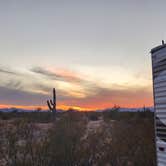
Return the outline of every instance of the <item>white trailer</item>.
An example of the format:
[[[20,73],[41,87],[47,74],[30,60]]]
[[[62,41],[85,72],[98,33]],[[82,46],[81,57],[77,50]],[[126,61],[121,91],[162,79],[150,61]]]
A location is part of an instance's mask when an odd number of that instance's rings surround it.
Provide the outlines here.
[[[152,61],[152,65],[153,85],[153,91],[155,112],[155,134],[157,159],[157,165],[160,166],[166,166],[166,45],[163,40],[162,43],[162,45],[156,47],[151,50]]]

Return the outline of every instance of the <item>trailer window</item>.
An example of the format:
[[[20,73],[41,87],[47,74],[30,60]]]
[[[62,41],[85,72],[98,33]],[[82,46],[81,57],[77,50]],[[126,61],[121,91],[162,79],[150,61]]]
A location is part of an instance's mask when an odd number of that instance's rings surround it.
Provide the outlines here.
[[[159,147],[160,152],[161,151],[165,151],[165,148],[163,147]]]

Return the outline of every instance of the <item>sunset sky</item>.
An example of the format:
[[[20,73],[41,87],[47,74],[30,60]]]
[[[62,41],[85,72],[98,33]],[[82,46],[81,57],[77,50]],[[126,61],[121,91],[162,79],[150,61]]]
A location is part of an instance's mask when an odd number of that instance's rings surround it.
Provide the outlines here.
[[[70,107],[85,109],[99,109],[111,107],[116,104],[122,107],[134,107],[153,106],[152,90],[150,49],[160,44],[162,39],[166,39],[166,22],[164,21],[166,17],[166,1],[162,0],[69,0],[6,0],[0,2],[0,108],[11,107],[27,108],[32,109],[39,106],[46,108],[46,100],[52,97],[52,88],[55,87],[57,91],[57,100],[58,108],[66,109]]]

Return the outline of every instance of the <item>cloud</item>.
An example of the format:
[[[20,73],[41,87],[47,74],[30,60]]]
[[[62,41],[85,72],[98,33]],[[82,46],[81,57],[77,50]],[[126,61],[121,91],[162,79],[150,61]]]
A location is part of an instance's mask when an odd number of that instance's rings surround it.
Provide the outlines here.
[[[46,90],[47,88],[48,92],[47,90],[48,94],[44,93],[29,91],[25,91],[21,89],[13,89],[9,87],[4,86],[0,86],[0,104],[8,104],[25,105],[46,105],[46,101],[51,98],[52,98],[52,88],[46,87],[45,85],[45,87],[41,85],[42,86],[38,86],[40,90],[41,89]],[[72,97],[67,95],[67,93],[63,91],[59,90],[57,90],[57,102],[62,101],[66,101],[72,99]]]
[[[49,77],[53,79],[59,79],[59,76],[55,73],[51,72],[40,67],[35,67],[31,69],[32,72],[43,75]]]
[[[57,104],[59,108],[63,105],[74,106],[78,106],[83,108],[100,109],[112,107],[115,103],[116,104],[122,107],[140,107],[144,105],[149,106],[153,105],[152,95],[152,91],[148,89],[150,88],[145,87],[141,88],[119,89],[111,89],[99,87],[96,87],[95,93],[92,93],[87,96],[83,98],[76,98],[78,97],[68,95],[65,91],[57,90]],[[0,104],[27,105],[46,105],[46,100],[50,99],[52,96],[52,92],[50,88],[49,93],[50,94],[47,94],[31,92],[24,91],[20,89],[16,90],[5,87],[0,86]],[[42,86],[38,88],[43,88]],[[44,89],[46,88],[45,86]]]
[[[62,86],[57,86],[57,102],[58,106],[65,105],[76,106],[95,109],[96,108],[106,108],[111,107],[115,104],[119,105],[122,107],[139,107],[144,105],[152,105],[153,102],[152,97],[152,90],[148,87],[143,87],[124,85],[118,85],[110,84],[110,87],[106,87],[103,85],[99,85],[98,82],[88,80],[87,76],[85,80],[80,74],[73,72],[69,70],[47,70],[40,67],[30,69],[33,72],[47,77],[51,79],[47,82],[41,82],[38,80],[34,80],[32,75],[29,75],[29,82],[26,81],[26,76],[25,74],[23,80],[19,80],[15,78],[5,82],[8,82],[4,86],[0,86],[0,104],[6,104],[29,105],[46,105],[46,100],[52,98],[52,89],[51,85],[57,85],[54,81],[59,80],[67,83],[60,82],[59,84]],[[71,86],[66,85],[68,82]],[[26,85],[26,89],[24,89],[25,83]]]
[[[19,80],[11,80],[7,82],[5,86],[6,87],[13,89],[22,89],[22,82]]]
[[[42,102],[45,102],[48,97],[48,95],[44,95],[39,93],[28,92],[18,89],[20,90],[16,89],[18,90],[14,89],[12,89],[5,87],[0,86],[0,99],[1,103],[0,104],[8,104],[25,105],[30,105],[45,104]]]
[[[80,73],[76,73],[72,71],[65,69],[59,69],[55,71],[47,70],[40,67],[36,67],[31,69],[31,71],[35,73],[40,74],[49,78],[52,80],[62,81],[64,82],[59,82],[58,84],[54,83],[55,87],[56,85],[58,89],[64,92],[65,96],[70,96],[78,98],[82,98],[86,96],[90,95],[94,93],[98,86],[94,82],[90,81],[87,79],[88,77],[85,79],[83,77]],[[43,87],[45,92],[45,90],[49,90],[47,89],[49,88]],[[38,88],[37,86],[36,88]],[[42,90],[42,87],[41,88]]]
[[[9,74],[14,75],[18,75],[18,73],[12,71],[7,69],[4,69],[0,68],[0,73]]]
[[[58,80],[62,81],[73,82],[78,83],[82,81],[83,81],[80,77],[76,75],[77,74],[68,70],[62,70],[52,71],[44,69],[40,67],[35,67],[30,70],[35,73],[40,74],[54,80]]]
[[[32,85],[34,89],[37,89],[35,90],[39,91],[46,93],[49,93],[52,88],[43,84],[36,83]]]
[[[59,73],[58,72],[54,72],[42,69],[43,68],[36,68],[38,69],[32,71],[36,71],[36,73],[39,73],[49,77],[53,79],[69,81],[73,81],[74,84],[76,82],[72,80],[72,77],[77,78],[76,81],[80,87],[80,91],[78,88],[77,90],[71,89],[64,90],[65,94],[61,90],[59,94],[61,98],[62,96],[62,100],[59,100],[59,104],[67,105],[71,105],[83,107],[94,108],[104,108],[113,106],[115,104],[119,105],[123,107],[136,107],[146,105],[151,105],[153,104],[152,95],[152,90],[148,87],[150,86],[145,87],[137,86],[121,85],[116,85],[110,84],[110,88],[108,87],[104,87],[104,85],[98,85],[98,83],[84,79],[82,79],[75,74],[71,73],[66,75],[67,71]],[[78,96],[82,96],[83,97],[78,97]]]
[[[145,87],[140,87],[136,88],[132,87],[129,89],[113,89],[98,87],[96,87],[96,92],[82,99],[76,98],[72,98],[62,102],[64,103],[62,104],[72,105],[81,107],[94,108],[107,108],[111,107],[115,104],[116,104],[122,107],[140,107],[144,105],[151,106],[153,105],[152,92],[149,88]]]

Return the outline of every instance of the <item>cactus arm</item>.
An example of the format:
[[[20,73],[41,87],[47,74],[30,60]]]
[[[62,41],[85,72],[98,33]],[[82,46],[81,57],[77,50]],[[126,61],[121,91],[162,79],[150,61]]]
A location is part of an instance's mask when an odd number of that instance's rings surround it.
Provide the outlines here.
[[[54,104],[52,100],[50,100],[50,103],[53,107]]]
[[[51,106],[49,101],[47,99],[47,104],[50,110],[53,110]]]

